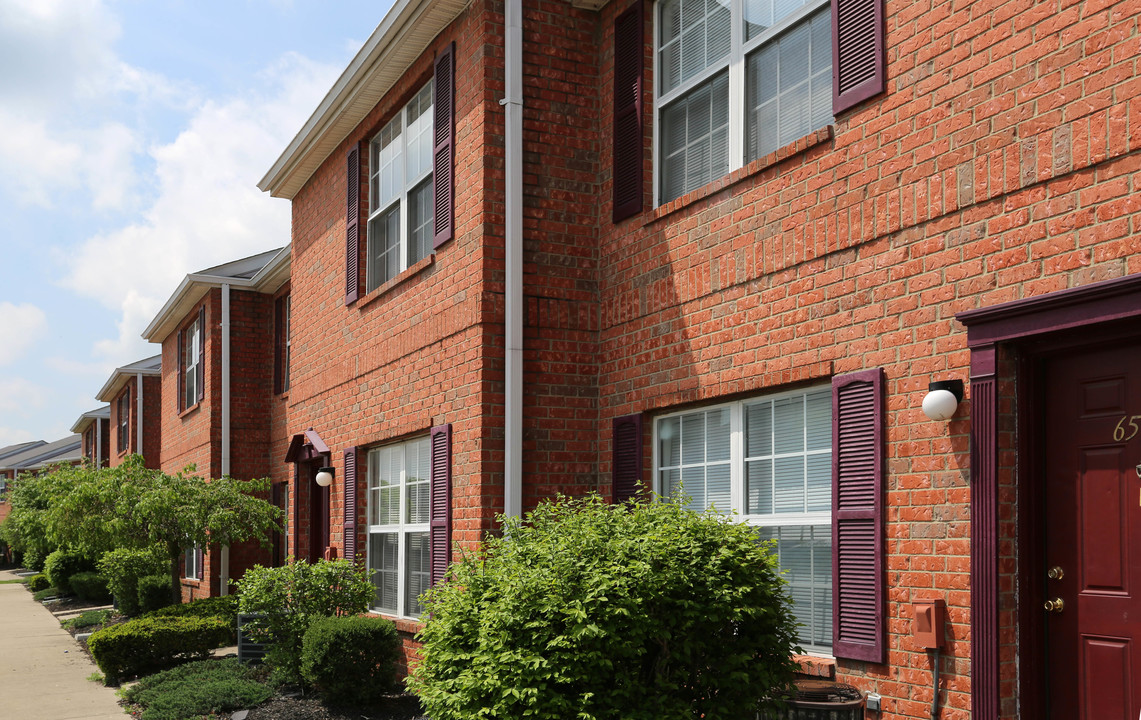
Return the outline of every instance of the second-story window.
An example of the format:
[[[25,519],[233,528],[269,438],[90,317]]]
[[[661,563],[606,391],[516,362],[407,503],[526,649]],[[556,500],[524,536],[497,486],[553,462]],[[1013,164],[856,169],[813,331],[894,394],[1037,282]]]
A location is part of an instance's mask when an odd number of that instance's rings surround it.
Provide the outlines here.
[[[658,86],[657,195],[659,202],[671,201],[832,122],[832,44],[830,7],[826,0],[666,0],[658,5],[656,56]]]
[[[276,300],[275,307],[274,372],[274,391],[276,395],[288,390],[290,386],[291,318],[291,295],[286,294]]]
[[[129,444],[130,422],[130,391],[128,387],[118,399],[117,407],[118,419],[117,433],[118,437],[117,442],[117,448],[119,452],[123,452],[127,449]]]
[[[369,213],[367,229],[367,251],[366,292],[374,289],[428,255],[431,250],[433,234],[433,141],[432,84],[428,83],[370,142],[369,159]]]
[[[201,400],[203,396],[204,371],[203,373],[204,311],[200,311],[197,317],[183,330],[179,337],[180,359],[179,357],[181,393],[179,399],[183,410],[191,407]]]

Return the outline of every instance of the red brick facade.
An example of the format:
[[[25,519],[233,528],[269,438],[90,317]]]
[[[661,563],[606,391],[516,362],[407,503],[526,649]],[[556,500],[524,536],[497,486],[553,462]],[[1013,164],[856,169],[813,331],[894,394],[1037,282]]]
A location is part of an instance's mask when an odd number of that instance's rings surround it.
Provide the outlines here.
[[[160,377],[152,375],[130,375],[110,402],[111,414],[108,452],[109,466],[114,467],[120,465],[129,454],[142,454],[146,468],[157,468],[161,467],[162,441],[161,393],[162,389]],[[142,381],[143,404],[142,415],[142,448],[139,447],[139,421],[138,389],[140,376]],[[122,423],[123,417],[121,410],[126,407],[126,425]],[[125,426],[126,430],[125,437],[122,430]]]

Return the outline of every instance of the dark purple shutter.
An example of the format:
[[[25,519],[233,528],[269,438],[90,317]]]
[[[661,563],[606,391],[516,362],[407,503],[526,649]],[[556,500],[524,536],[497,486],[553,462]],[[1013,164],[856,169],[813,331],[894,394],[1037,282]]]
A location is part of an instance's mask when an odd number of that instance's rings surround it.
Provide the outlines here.
[[[205,337],[205,319],[206,315],[205,306],[200,308],[198,328],[199,340],[199,360],[196,373],[197,377],[197,397],[198,401],[202,401],[204,397]]]
[[[196,546],[196,553],[197,579],[201,580],[205,579],[204,556],[204,549],[200,546]]]
[[[885,626],[883,519],[884,419],[883,370],[875,369],[833,378],[833,496],[832,519],[833,569],[833,654],[838,657],[881,663],[886,659]]]
[[[643,464],[643,425],[641,413],[613,419],[612,431],[612,500],[617,504],[636,497],[638,493],[638,483],[642,480]]]
[[[353,145],[346,154],[346,286],[345,305],[351,305],[359,299],[360,281],[359,265],[360,255],[360,213],[361,167],[359,146]]]
[[[430,473],[430,583],[433,587],[444,578],[450,559],[451,451],[451,424],[446,424],[430,429],[430,440],[431,466]]]
[[[274,394],[279,394],[283,392],[283,367],[284,345],[284,306],[285,296],[277,298],[275,302],[274,331],[274,368],[273,372]]]
[[[177,376],[176,411],[180,413],[184,409],[183,405],[185,394],[185,351],[184,340],[185,330],[179,330],[177,333],[177,359],[175,363]]]
[[[631,8],[617,17],[614,26],[614,109],[612,185],[613,189],[613,221],[616,222],[641,212],[643,205],[643,145],[642,108],[644,52],[642,2],[639,1]]]
[[[451,42],[436,58],[434,68],[433,105],[434,113],[433,172],[434,194],[434,227],[433,250],[452,239],[454,232],[454,157],[455,131],[455,102],[454,73],[455,43]]]
[[[833,114],[837,115],[863,101],[886,90],[886,53],[884,0],[831,0],[833,36]]]
[[[355,562],[355,558],[357,539],[357,447],[352,447],[344,450],[344,514],[343,537],[343,556],[350,562]]]

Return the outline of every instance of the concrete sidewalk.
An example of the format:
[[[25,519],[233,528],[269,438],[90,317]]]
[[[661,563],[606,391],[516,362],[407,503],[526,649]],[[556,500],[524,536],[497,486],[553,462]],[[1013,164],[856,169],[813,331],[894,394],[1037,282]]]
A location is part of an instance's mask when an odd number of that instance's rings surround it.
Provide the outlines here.
[[[118,704],[115,690],[86,679],[98,670],[49,610],[35,600],[22,584],[0,584],[0,717],[15,720],[123,720],[128,717]],[[20,578],[15,572],[0,570],[0,581]]]

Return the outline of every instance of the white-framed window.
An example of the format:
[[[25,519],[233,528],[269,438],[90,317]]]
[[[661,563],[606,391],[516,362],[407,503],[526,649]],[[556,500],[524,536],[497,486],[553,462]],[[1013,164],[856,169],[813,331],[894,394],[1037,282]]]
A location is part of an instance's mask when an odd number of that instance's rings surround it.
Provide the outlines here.
[[[117,448],[119,452],[123,452],[129,447],[130,419],[130,390],[128,387],[118,399],[117,405],[118,423],[117,429],[118,433],[117,444]]]
[[[690,507],[736,514],[743,522],[757,527],[760,538],[772,541],[792,596],[795,616],[801,624],[799,642],[809,652],[830,654],[832,645],[832,553],[831,530],[832,403],[831,387],[822,386],[663,415],[654,422],[654,490],[668,497],[683,494],[690,499]]]
[[[419,617],[421,609],[418,597],[428,589],[430,581],[429,566],[430,477],[431,457],[429,438],[425,437],[402,443],[375,448],[369,451],[367,462],[368,490],[367,502],[369,530],[368,567],[372,572],[375,595],[372,610],[403,617]]]
[[[184,577],[190,579],[198,579],[201,569],[200,564],[202,558],[201,553],[201,547],[196,544],[185,550],[184,555]]]
[[[201,335],[198,317],[185,330],[182,344],[183,352],[182,364],[183,382],[183,409],[189,408],[198,402],[199,395],[198,380],[199,375],[198,370],[201,353]]]
[[[659,204],[675,199],[832,122],[832,44],[829,0],[665,0],[657,4],[655,28],[655,77],[659,78],[655,108],[655,196]]]
[[[369,160],[369,214],[367,232],[366,292],[371,291],[429,254],[432,242],[434,209],[433,177],[433,124],[432,83],[430,82],[370,141]]]

